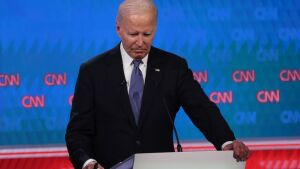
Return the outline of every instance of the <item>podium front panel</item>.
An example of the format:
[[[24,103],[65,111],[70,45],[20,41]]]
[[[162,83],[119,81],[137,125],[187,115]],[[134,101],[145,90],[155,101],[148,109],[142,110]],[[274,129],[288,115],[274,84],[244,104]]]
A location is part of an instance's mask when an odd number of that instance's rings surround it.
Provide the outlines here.
[[[226,169],[245,169],[245,162],[237,162],[233,157],[233,151],[201,151],[199,152],[186,152],[162,153],[136,154],[135,156],[133,169],[172,169],[202,169],[200,168],[209,169],[221,169],[219,168]]]

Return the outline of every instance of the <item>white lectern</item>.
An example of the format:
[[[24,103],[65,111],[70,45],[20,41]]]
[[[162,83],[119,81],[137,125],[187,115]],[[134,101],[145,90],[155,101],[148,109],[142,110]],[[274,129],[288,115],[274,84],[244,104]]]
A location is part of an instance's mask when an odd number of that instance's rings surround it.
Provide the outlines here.
[[[245,169],[245,162],[237,162],[233,157],[233,151],[200,151],[198,152],[186,152],[158,153],[154,153],[136,154],[132,156],[120,163],[111,168],[113,169],[203,169]]]

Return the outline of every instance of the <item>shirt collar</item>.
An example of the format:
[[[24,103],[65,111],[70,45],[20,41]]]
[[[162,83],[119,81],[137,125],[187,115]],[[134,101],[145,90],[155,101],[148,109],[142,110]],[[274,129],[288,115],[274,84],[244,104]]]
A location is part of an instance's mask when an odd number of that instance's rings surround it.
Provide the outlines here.
[[[134,60],[125,50],[121,41],[120,48],[121,54],[124,68],[126,68],[130,67],[133,60]],[[143,64],[140,65],[142,66],[147,66],[148,56],[150,54],[147,54],[142,60]]]

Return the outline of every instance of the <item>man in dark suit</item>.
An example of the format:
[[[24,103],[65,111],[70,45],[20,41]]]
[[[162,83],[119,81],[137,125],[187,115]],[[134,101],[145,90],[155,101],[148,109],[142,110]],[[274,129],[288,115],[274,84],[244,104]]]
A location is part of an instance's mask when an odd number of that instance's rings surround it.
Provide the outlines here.
[[[156,31],[157,11],[152,1],[148,0],[127,0],[120,5],[117,18],[116,27],[117,32],[122,41],[114,48],[100,55],[81,65],[76,85],[72,107],[70,121],[67,128],[66,141],[71,160],[75,168],[92,169],[96,164],[98,168],[108,168],[117,163],[136,153],[165,152],[174,152],[173,141],[173,125],[169,118],[168,110],[173,120],[178,110],[182,106],[195,125],[202,131],[207,139],[219,150],[234,150],[234,157],[238,160],[247,160],[249,149],[242,142],[236,141],[233,133],[219,111],[216,105],[210,101],[194,78],[184,59],[171,53],[163,51],[152,46],[152,42]]]

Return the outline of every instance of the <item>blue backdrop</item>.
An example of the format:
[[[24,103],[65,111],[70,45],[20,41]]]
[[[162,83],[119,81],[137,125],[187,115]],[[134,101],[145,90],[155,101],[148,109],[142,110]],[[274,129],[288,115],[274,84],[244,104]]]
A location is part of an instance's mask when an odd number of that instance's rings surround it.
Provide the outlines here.
[[[298,98],[300,94],[300,1],[294,0],[258,0],[246,1],[224,0],[209,0],[205,1],[193,0],[186,1],[174,0],[155,0],[159,13],[157,34],[153,45],[177,54],[187,59],[196,79],[202,86],[210,99],[218,104],[223,115],[239,138],[263,138],[271,139],[300,137],[300,106]],[[0,0],[0,145],[64,144],[65,129],[69,118],[71,100],[80,64],[92,57],[113,47],[120,41],[115,32],[115,21],[118,4],[122,1],[88,0],[54,0],[50,1],[30,0]],[[200,133],[192,124],[184,113],[180,111],[175,120],[182,140],[199,140],[204,139]]]

